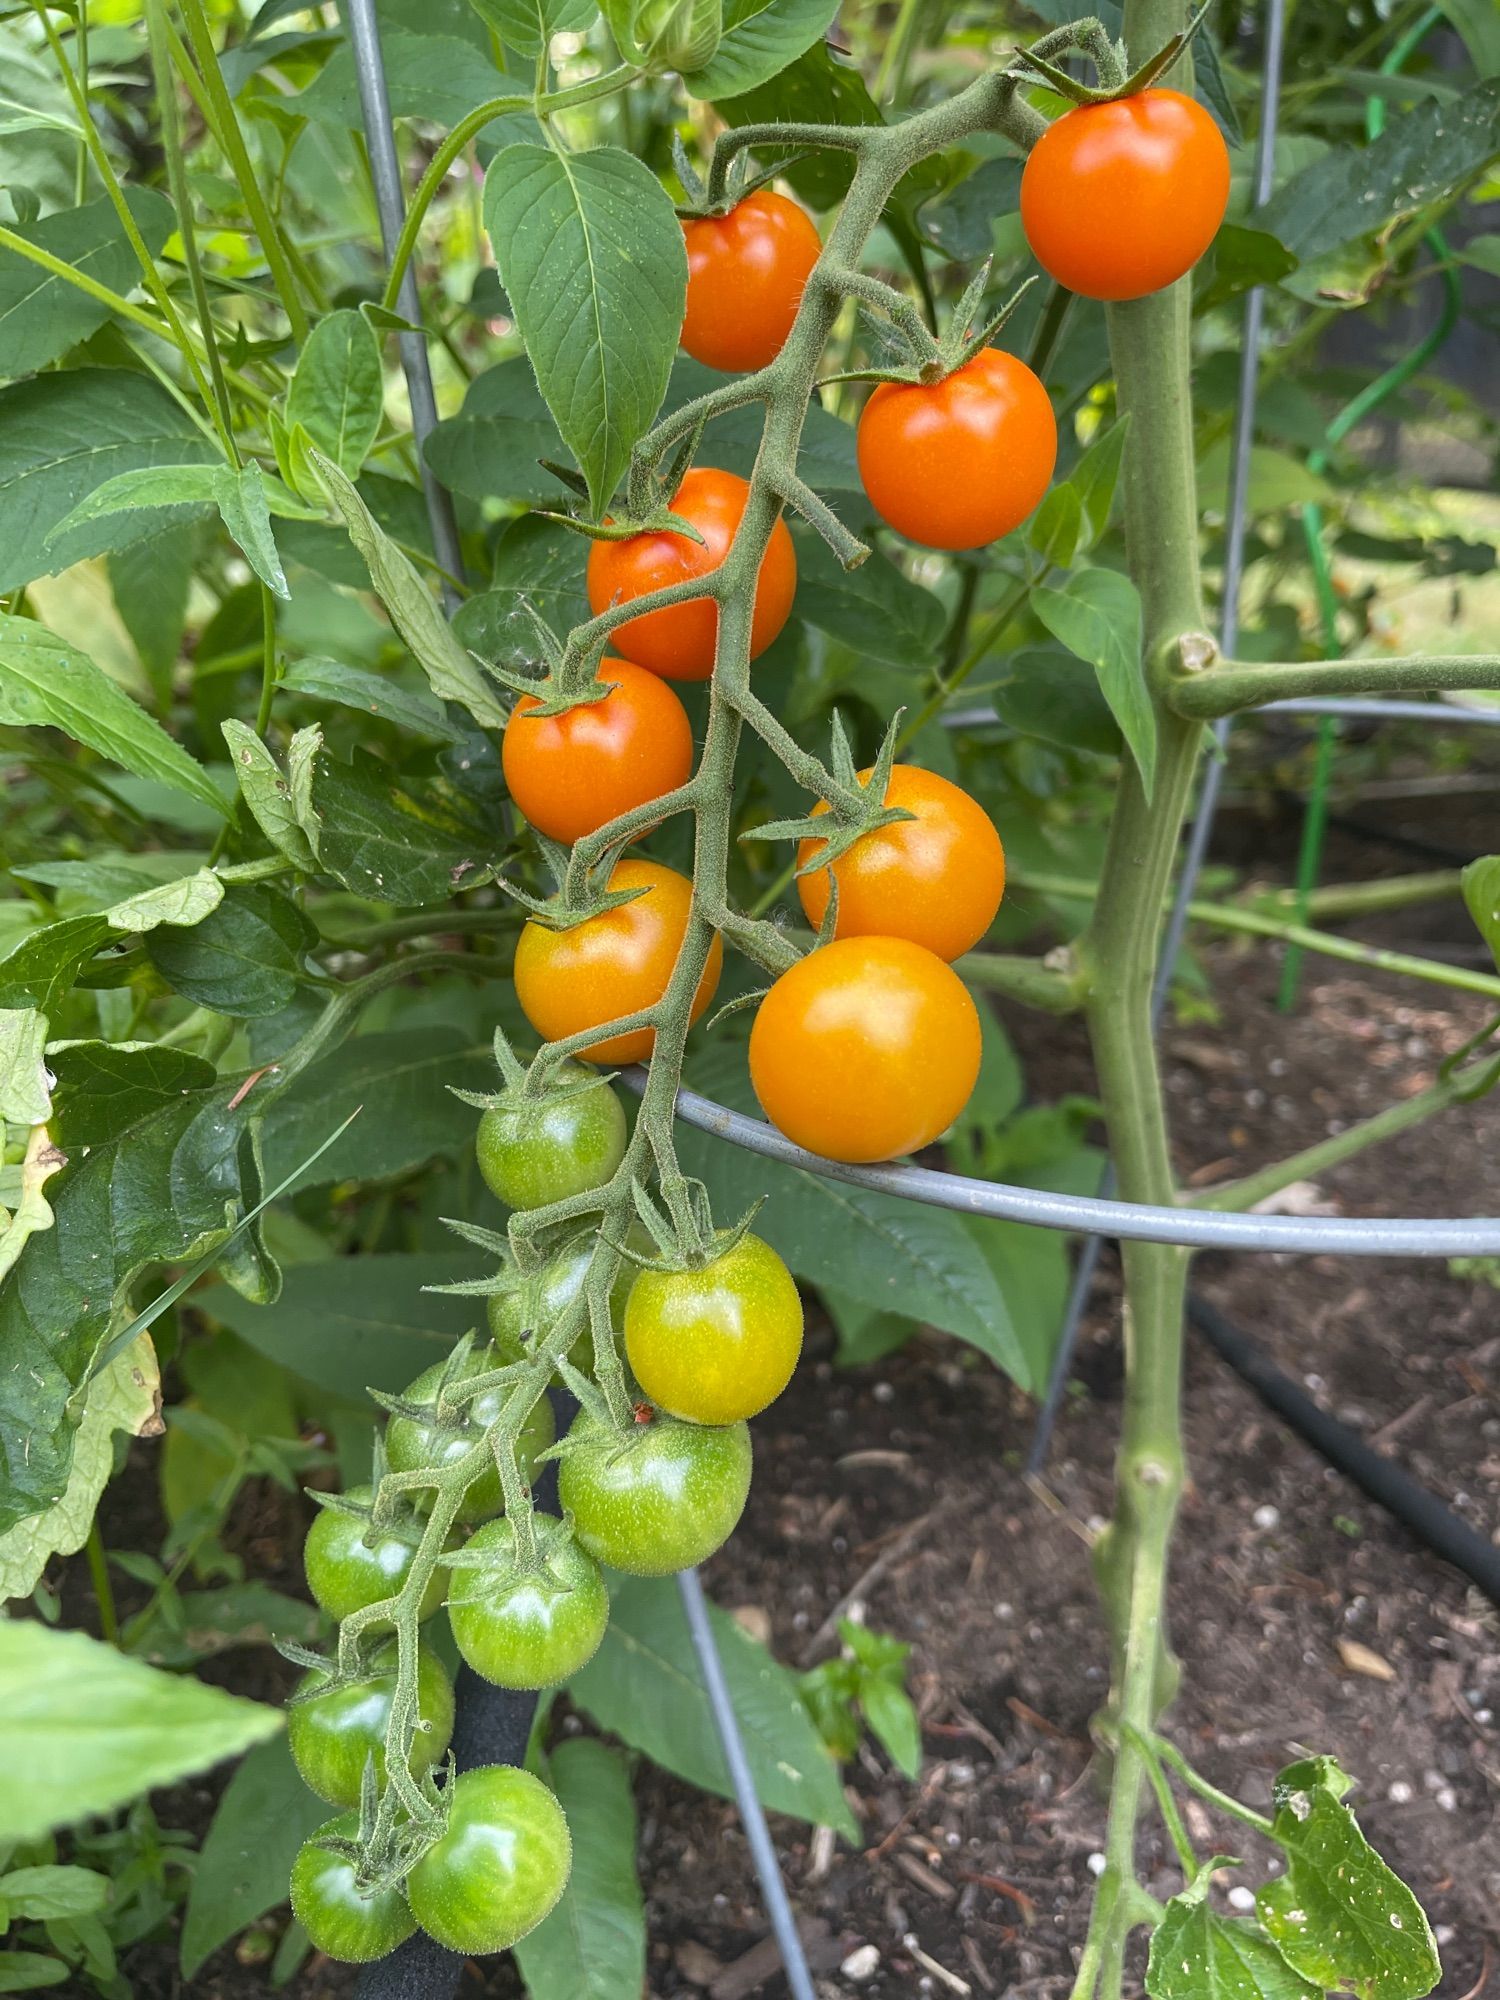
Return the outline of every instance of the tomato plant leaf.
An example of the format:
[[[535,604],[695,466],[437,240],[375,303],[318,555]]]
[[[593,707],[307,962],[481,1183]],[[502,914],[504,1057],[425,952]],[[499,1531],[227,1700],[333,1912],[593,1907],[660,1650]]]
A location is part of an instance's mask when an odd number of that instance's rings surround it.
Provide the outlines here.
[[[947,612],[937,595],[912,581],[882,554],[874,553],[852,573],[846,570],[821,536],[806,528],[795,531],[798,567],[796,614],[859,653],[901,665],[930,663],[947,624]]]
[[[656,415],[665,394],[682,321],[688,275],[683,234],[663,185],[643,163],[617,147],[563,155],[540,145],[515,145],[498,152],[485,178],[484,213],[499,269],[544,400],[586,478],[593,512],[602,514],[638,441]]]
[[[51,1558],[76,1553],[87,1540],[99,1499],[114,1470],[114,1441],[117,1431],[127,1436],[150,1435],[160,1429],[160,1380],[155,1349],[148,1334],[143,1333],[89,1382],[66,1485],[56,1502],[0,1534],[0,1601],[29,1597]]]
[[[280,685],[283,693],[299,693],[382,718],[421,736],[452,742],[460,740],[460,732],[451,724],[441,703],[422,690],[399,686],[388,677],[337,660],[318,656],[300,660],[284,674]]]
[[[122,472],[159,465],[215,464],[220,454],[174,400],[151,377],[131,371],[90,367],[38,375],[0,389],[0,591],[6,591],[89,557],[124,547],[161,527],[159,514],[123,511],[84,523],[53,540],[57,526],[90,492]]]
[[[314,443],[352,479],[357,476],[379,430],[382,411],[383,381],[379,340],[366,318],[356,309],[344,308],[325,315],[316,325],[300,353],[287,397],[286,420],[288,431],[300,424]]]
[[[0,338],[4,344],[7,374],[17,378],[42,368],[91,335],[112,316],[109,306],[16,252],[0,251]],[[128,292],[139,280],[139,265],[109,197],[102,195],[81,207],[64,210],[14,230],[15,234],[114,292]],[[126,204],[147,248],[154,256],[162,250],[174,226],[171,205],[162,193],[143,186],[125,189]]]
[[[177,1048],[146,1043],[109,1043],[98,1039],[55,1043],[49,1048],[47,1060],[54,1077],[56,1135],[64,1150],[90,1149],[109,1143],[143,1118],[178,1099],[186,1091],[205,1089],[214,1083],[217,1071],[206,1059]]]
[[[1286,1854],[1286,1872],[1257,1892],[1257,1911],[1262,1925],[1289,1966],[1321,1991],[1349,1991],[1369,2000],[1419,2000],[1437,1983],[1442,1971],[1431,1929],[1418,1900],[1369,1845],[1340,1793],[1348,1781],[1328,1759],[1294,1765],[1278,1779],[1272,1837]]]
[[[922,1754],[921,1730],[913,1703],[899,1682],[876,1675],[862,1675],[860,1683],[860,1703],[869,1727],[898,1768],[908,1779],[915,1779],[920,1769]]]
[[[37,1621],[0,1622],[0,1759],[7,1773],[7,1826],[13,1840],[35,1839],[57,1827],[107,1812],[151,1789],[209,1767],[275,1734],[283,1725],[282,1712],[189,1679],[160,1672],[82,1634],[49,1630]]]
[[[509,712],[480,668],[453,634],[409,559],[379,525],[358,490],[337,465],[314,447],[313,463],[368,571],[371,583],[438,698],[459,701],[481,725],[503,728]]]
[[[470,0],[476,12],[500,37],[505,46],[528,59],[534,59],[548,46],[553,36],[560,32],[578,33],[588,28],[597,18],[599,10],[592,0]]]
[[[1500,17],[1487,0],[1444,0],[1444,14],[1464,43],[1477,72],[1482,78],[1500,74]]]
[[[172,989],[195,1004],[240,1020],[275,1013],[290,1001],[307,976],[302,959],[317,937],[316,929],[289,896],[265,883],[231,888],[217,908],[191,929],[165,928],[149,932],[146,949],[154,967]]]
[[[224,882],[214,870],[204,867],[191,873],[154,886],[114,904],[103,914],[112,931],[142,935],[163,924],[186,928],[200,923],[218,907],[224,896]]]
[[[29,1126],[45,1122],[51,1114],[51,1096],[47,1064],[44,1058],[48,1028],[46,1017],[33,1006],[0,1010],[0,1123]]]
[[[1153,789],[1157,747],[1155,718],[1147,691],[1141,654],[1141,609],[1138,595],[1129,577],[1113,570],[1090,568],[1073,573],[1061,587],[1033,585],[1030,595],[1033,610],[1059,641],[1094,668],[1101,689],[1135,759],[1148,799]]]
[[[1460,880],[1465,903],[1469,913],[1496,962],[1500,967],[1500,855],[1480,858],[1470,863],[1463,869]]]
[[[444,902],[460,889],[477,888],[492,873],[486,857],[499,847],[499,832],[476,822],[457,793],[436,783],[419,788],[396,781],[385,762],[357,749],[347,764],[325,752],[312,759],[309,796],[320,821],[317,848],[320,865],[355,892],[377,901],[416,906]]]
[[[610,1627],[594,1659],[568,1683],[571,1696],[601,1724],[669,1770],[726,1798],[734,1796],[674,1579],[624,1579],[613,1598]],[[769,1809],[835,1828],[854,1841],[858,1836],[834,1763],[799,1699],[796,1680],[741,1626],[711,1605],[710,1618],[759,1796]]]
[[[190,1982],[211,1954],[269,1910],[285,1902],[291,1865],[303,1841],[327,1821],[328,1807],[309,1791],[293,1764],[284,1736],[252,1747],[234,1773],[221,1798],[196,1861],[182,1929],[180,1959],[183,1977]]]
[[[0,963],[0,1006],[11,1010],[33,1008],[47,1014],[74,984],[82,967],[110,937],[108,922],[100,914],[82,914],[57,920],[27,935]]]
[[[1170,1901],[1151,1939],[1145,1986],[1151,2000],[1317,2000],[1323,1989],[1302,1978],[1282,1957],[1272,1942],[1251,1922],[1221,1918],[1208,1907],[1207,1896],[1212,1875],[1225,1861],[1217,1856],[1205,1864],[1188,1888]]]
[[[131,772],[184,791],[224,815],[228,808],[211,778],[164,729],[79,650],[30,619],[0,613],[0,724],[16,727],[50,726],[57,728]]]
[[[451,128],[485,103],[512,93],[529,100],[532,82],[511,77],[496,69],[479,47],[448,32],[414,32],[411,25],[382,30],[382,51],[393,115],[418,118]],[[320,125],[359,131],[363,124],[352,47],[336,48],[311,84],[287,102],[288,108]],[[529,111],[506,114],[484,129],[487,139],[493,144],[507,137],[535,137],[539,129]]]
[[[232,717],[220,724],[241,794],[264,835],[299,869],[310,874],[318,870],[318,858],[312,835],[317,829],[315,821],[310,828],[299,813],[289,776],[284,774],[274,755],[246,723]]]
[[[730,99],[770,81],[823,37],[837,12],[837,0],[727,0],[723,13],[723,32],[714,56],[700,68],[683,74],[683,85],[694,97],[713,102]]]
[[[1068,483],[1077,492],[1082,508],[1082,526],[1077,550],[1086,552],[1096,546],[1108,527],[1122,463],[1125,442],[1129,432],[1129,418],[1125,416],[1094,439],[1082,454],[1069,475]]]
[[[1026,530],[1027,543],[1050,566],[1065,569],[1071,564],[1083,533],[1084,519],[1081,495],[1070,481],[1061,481],[1051,487],[1033,516]]]
[[[328,1258],[287,1268],[278,1300],[270,1306],[253,1305],[222,1284],[198,1293],[194,1302],[266,1356],[332,1393],[346,1395],[366,1386],[396,1392],[436,1360],[442,1359],[464,1332],[483,1324],[482,1302],[423,1289],[488,1274],[495,1259],[466,1251],[414,1254],[400,1253]]]
[[[610,2000],[642,1990],[645,1979],[645,1910],[636,1868],[637,1822],[629,1775],[619,1755],[600,1741],[582,1738],[561,1742],[547,1760],[547,1777],[566,1814],[573,1843],[573,1869],[561,1901],[543,1923],[516,1946],[515,1955],[532,2000]]]

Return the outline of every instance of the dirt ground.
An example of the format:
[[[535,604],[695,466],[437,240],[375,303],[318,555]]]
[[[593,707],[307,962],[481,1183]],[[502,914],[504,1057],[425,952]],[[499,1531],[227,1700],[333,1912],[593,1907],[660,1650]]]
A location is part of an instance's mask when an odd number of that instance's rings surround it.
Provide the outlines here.
[[[849,1797],[866,1835],[861,1853],[779,1820],[773,1830],[823,1996],[1063,1994],[1071,1978],[1104,1831],[1104,1800],[1090,1767],[1089,1720],[1106,1690],[1106,1645],[1090,1582],[1086,1541],[1106,1511],[1120,1391],[1117,1265],[1106,1258],[1040,1498],[1021,1479],[1034,1411],[1003,1379],[957,1344],[931,1337],[853,1373],[833,1370],[827,1329],[815,1329],[795,1385],[757,1425],[757,1477],[741,1532],[708,1571],[708,1588],[798,1666],[827,1652],[813,1638],[853,1590],[870,1625],[910,1639],[927,1761],[913,1786],[867,1750],[849,1771]],[[1439,1932],[1448,2000],[1479,2000],[1500,1947],[1500,1612],[1291,1435],[1195,1335],[1189,1356],[1185,1412],[1192,1470],[1173,1575],[1172,1624],[1185,1675],[1170,1731],[1212,1780],[1263,1806],[1276,1768],[1304,1751],[1332,1751],[1360,1780],[1355,1805],[1370,1836],[1417,1891]],[[1203,1256],[1193,1283],[1323,1404],[1424,1481],[1488,1537],[1500,1519],[1500,1292],[1433,1263]],[[1293,1016],[1274,1011],[1275,952],[1215,944],[1204,958],[1220,1018],[1169,1027],[1163,1042],[1179,1165],[1186,1180],[1218,1180],[1312,1142],[1432,1080],[1436,1064],[1487,1019],[1487,1002],[1315,960]],[[745,1846],[733,1809],[646,1768],[637,1777],[653,2000],[783,2000]],[[1458,1111],[1328,1175],[1309,1194],[1342,1214],[1500,1214],[1499,1112],[1493,1104]],[[1038,1096],[1089,1085],[1080,1034],[1018,1018],[1010,1021]],[[1376,941],[1461,956],[1472,941],[1454,903],[1345,928]],[[1290,829],[1230,815],[1222,855],[1269,878],[1285,872]],[[1339,837],[1329,857],[1328,880],[1432,866],[1432,860]],[[1480,798],[1430,836],[1476,853],[1494,849]],[[224,1952],[192,1986],[209,2000],[264,1990]],[[1154,1828],[1143,1836],[1144,1879],[1163,1898],[1181,1883]],[[346,1975],[314,1962],[291,1990],[297,2000],[349,1993]],[[507,1965],[467,1977],[465,1995],[518,1996],[516,1974]],[[1254,1837],[1196,1816],[1199,1845],[1253,1853]],[[181,1991],[166,1971],[141,1993]]]

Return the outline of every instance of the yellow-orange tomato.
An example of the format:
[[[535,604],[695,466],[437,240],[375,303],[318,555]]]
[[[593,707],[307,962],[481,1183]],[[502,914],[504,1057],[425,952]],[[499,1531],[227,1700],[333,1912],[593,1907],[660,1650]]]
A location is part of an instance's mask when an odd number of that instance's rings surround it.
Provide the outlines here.
[[[793,325],[806,282],[822,250],[817,230],[804,211],[787,198],[764,187],[747,196],[723,216],[693,219],[683,222],[689,273],[681,346],[695,359],[719,371],[746,372],[764,367],[777,356]]]
[[[1211,116],[1191,98],[1170,89],[1148,89],[1113,102],[1075,107],[1053,122],[1031,150],[1022,175],[1020,210],[1026,238],[1039,263],[1061,285],[1088,298],[1117,301],[1139,298],[1161,290],[1186,274],[1208,248],[1223,218],[1230,189],[1230,162],[1225,142]]]
[[[569,845],[623,813],[660,797],[684,783],[691,774],[693,745],[690,721],[677,695],[658,677],[624,660],[604,659],[597,678],[613,687],[602,701],[576,707],[560,715],[532,718],[538,699],[523,695],[507,724],[502,741],[502,766],[509,793],[528,821],[546,836]]]
[[[988,930],[1000,905],[1005,885],[1005,856],[1000,838],[986,813],[970,795],[943,777],[914,766],[893,766],[883,803],[909,811],[915,818],[885,825],[862,836],[833,865],[799,876],[797,885],[804,913],[815,927],[821,926],[829,903],[831,873],[839,885],[835,937],[882,936],[904,938],[949,961],[972,949]],[[806,864],[825,843],[809,838],[799,845],[799,864]],[[873,772],[860,772],[861,784],[868,784]],[[828,811],[821,801],[813,812]]]
[[[671,510],[692,524],[704,538],[700,544],[674,532],[645,532],[617,541],[594,541],[585,577],[590,608],[596,615],[614,602],[625,602],[685,580],[708,575],[723,563],[743,515],[749,491],[748,482],[722,469],[690,468],[671,502]],[[711,598],[689,600],[626,622],[611,633],[611,643],[625,658],[668,679],[705,680],[713,673],[719,610]],[[750,656],[756,658],[776,639],[789,616],[796,588],[796,555],[786,523],[778,518],[760,566],[752,614]]]
[[[513,975],[520,1006],[531,1024],[546,1040],[558,1040],[648,1008],[664,995],[685,937],[691,906],[691,883],[677,872],[645,859],[627,858],[617,864],[608,883],[612,890],[644,888],[647,893],[563,931],[552,931],[534,919],[524,926],[516,950]],[[580,1060],[612,1065],[645,1060],[654,1046],[654,1031],[644,1027],[606,1038],[582,1051]],[[697,1020],[713,998],[722,968],[722,941],[715,935],[692,1003],[691,1018]]]
[[[961,1112],[977,1081],[981,1047],[979,1018],[973,1000],[953,970],[928,950],[901,938],[863,937],[836,941],[809,954],[777,980],[759,1007],[751,1034],[749,1054],[752,1083],[767,1118],[789,1139],[824,1157],[846,1162],[875,1162],[914,1151],[935,1140]]]
[[[984,348],[962,367],[935,384],[881,383],[867,402],[857,428],[857,457],[864,490],[881,517],[902,535],[922,545],[952,551],[979,547],[1011,531],[1033,511],[1045,492],[1056,462],[1056,420],[1044,385],[1025,363],[999,349]]]

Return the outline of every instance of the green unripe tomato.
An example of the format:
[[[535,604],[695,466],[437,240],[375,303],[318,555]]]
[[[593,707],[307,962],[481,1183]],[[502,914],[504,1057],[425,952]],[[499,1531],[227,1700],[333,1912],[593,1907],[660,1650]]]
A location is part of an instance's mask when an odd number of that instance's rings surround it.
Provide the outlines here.
[[[530,1210],[605,1186],[623,1160],[628,1142],[627,1118],[619,1100],[606,1081],[591,1078],[578,1065],[566,1063],[557,1071],[558,1082],[575,1087],[535,1098],[511,1090],[482,1114],[476,1141],[478,1163],[485,1182],[500,1201],[515,1210]]]
[[[391,1527],[376,1532],[368,1521],[325,1507],[311,1523],[303,1549],[306,1580],[315,1602],[338,1622],[358,1610],[396,1594],[412,1565],[422,1528],[421,1520],[408,1514]],[[440,1566],[435,1569],[422,1596],[419,1615],[426,1619],[442,1604],[447,1576]],[[369,1507],[374,1493],[368,1485],[349,1489],[348,1498]]]
[[[739,1520],[749,1490],[752,1456],[749,1431],[743,1422],[712,1429],[659,1416],[622,1436],[581,1410],[569,1431],[569,1441],[577,1447],[560,1461],[559,1494],[579,1542],[596,1559],[630,1575],[665,1575],[700,1564],[723,1544]]]
[[[590,1232],[566,1242],[546,1264],[507,1291],[489,1296],[486,1303],[491,1340],[505,1361],[517,1361],[531,1352],[581,1296],[597,1238]],[[611,1316],[617,1330],[622,1324],[626,1304],[637,1267],[623,1258],[611,1288]],[[587,1375],[593,1373],[593,1341],[587,1324],[569,1349],[569,1361]],[[642,1224],[633,1224],[626,1237],[627,1246],[639,1254],[650,1254],[654,1247]]]
[[[386,1428],[387,1462],[393,1471],[410,1472],[425,1466],[448,1465],[467,1453],[502,1412],[510,1389],[501,1386],[483,1391],[462,1406],[456,1429],[394,1415]],[[517,1462],[523,1482],[532,1484],[540,1456],[555,1440],[555,1422],[549,1401],[543,1396],[529,1413],[517,1440]],[[498,1469],[491,1460],[465,1493],[456,1519],[470,1525],[503,1512],[504,1498]],[[414,1380],[404,1392],[405,1399],[435,1411],[448,1363],[437,1363]],[[447,1381],[468,1379],[504,1366],[509,1358],[494,1349],[477,1349],[457,1371],[447,1373]]]
[[[416,1931],[416,1922],[399,1887],[367,1892],[359,1887],[353,1862],[316,1845],[317,1840],[331,1836],[349,1840],[359,1837],[359,1815],[350,1811],[328,1822],[301,1848],[291,1870],[290,1891],[293,1913],[318,1951],[341,1962],[364,1964],[385,1957]]]
[[[386,1729],[396,1688],[396,1647],[383,1645],[374,1659],[370,1678],[296,1704],[286,1712],[286,1737],[303,1783],[333,1806],[358,1806],[366,1761],[373,1757],[378,1785],[386,1783]],[[416,1655],[416,1712],[428,1726],[412,1737],[412,1771],[420,1776],[443,1757],[454,1728],[454,1691],[441,1659],[423,1645]],[[328,1675],[315,1666],[298,1681],[298,1695],[327,1681]]]
[[[631,1289],[625,1316],[626,1353],[633,1373],[646,1396],[669,1414],[700,1425],[721,1426],[755,1416],[779,1396],[791,1378],[802,1346],[804,1311],[788,1267],[768,1243],[747,1233],[724,1252],[696,1270],[640,1270]]]
[[[571,1866],[571,1841],[565,1816],[551,1791],[527,1771],[509,1766],[489,1766],[463,1772],[456,1779],[447,1830],[411,1869],[407,1886],[411,1909],[421,1927],[443,1945],[466,1956],[483,1956],[509,1949],[551,1913],[566,1886]]]
[[[381,1648],[367,1679],[293,1705],[288,1712],[288,1740],[297,1769],[315,1794],[339,1806],[355,1806],[359,1804],[365,1764],[373,1757],[378,1784],[385,1785],[385,1738],[396,1686],[397,1663],[394,1645]],[[440,1659],[424,1645],[419,1649],[417,1672],[418,1715],[428,1727],[416,1733],[409,1758],[412,1770],[417,1776],[437,1763],[447,1750],[455,1715],[452,1686]],[[314,1689],[330,1677],[320,1669],[312,1669],[300,1680],[298,1693]]]
[[[567,1679],[593,1656],[604,1636],[610,1616],[609,1597],[598,1565],[581,1549],[562,1522],[540,1514],[534,1518],[539,1567],[518,1572],[515,1565],[513,1529],[508,1519],[491,1522],[477,1530],[467,1549],[494,1557],[484,1569],[465,1567],[455,1572],[448,1607],[450,1624],[461,1656],[475,1672],[494,1684],[511,1689],[542,1689]]]

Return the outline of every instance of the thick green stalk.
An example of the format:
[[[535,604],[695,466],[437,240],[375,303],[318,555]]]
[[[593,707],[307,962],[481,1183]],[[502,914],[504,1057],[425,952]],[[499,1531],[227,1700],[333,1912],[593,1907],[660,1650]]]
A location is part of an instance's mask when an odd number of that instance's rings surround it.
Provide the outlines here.
[[[1500,689],[1500,654],[1417,657],[1354,658],[1336,661],[1245,663],[1222,660],[1197,673],[1184,673],[1173,681],[1168,698],[1174,711],[1181,716],[1207,720],[1246,711],[1281,699],[1356,696],[1388,696],[1434,692]],[[1462,713],[1455,715],[1455,726],[1462,726]]]
[[[1202,628],[1188,346],[1189,285],[1183,281],[1163,293],[1108,308],[1109,339],[1121,415],[1131,423],[1122,471],[1127,557],[1143,608],[1144,653],[1158,729],[1158,768],[1149,800],[1135,765],[1127,763],[1111,824],[1094,915],[1077,948],[1089,996],[1087,1018],[1119,1192],[1126,1201],[1169,1205],[1175,1190],[1149,1006],[1164,908],[1201,745],[1201,728],[1172,714],[1161,697],[1162,665],[1181,635]],[[1118,2000],[1126,1938],[1139,1916],[1134,1860],[1136,1827],[1146,1771],[1138,1740],[1148,1736],[1176,1681],[1164,1624],[1167,1565],[1184,1472],[1180,1403],[1187,1255],[1172,1246],[1124,1244],[1126,1381],[1114,1519],[1097,1546],[1096,1565],[1115,1642],[1112,1713],[1122,1727],[1113,1769],[1105,1868],[1075,1994]],[[1184,0],[1126,0],[1126,33],[1131,57],[1139,62],[1186,24]]]

